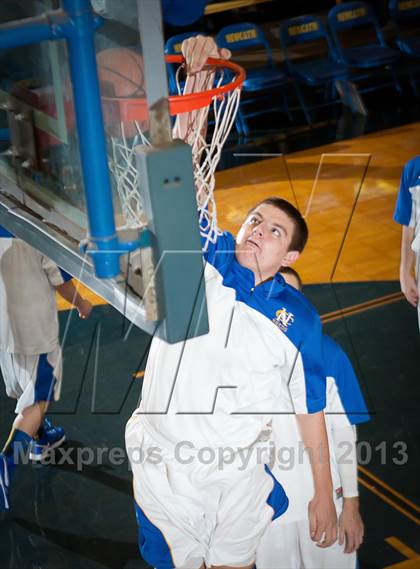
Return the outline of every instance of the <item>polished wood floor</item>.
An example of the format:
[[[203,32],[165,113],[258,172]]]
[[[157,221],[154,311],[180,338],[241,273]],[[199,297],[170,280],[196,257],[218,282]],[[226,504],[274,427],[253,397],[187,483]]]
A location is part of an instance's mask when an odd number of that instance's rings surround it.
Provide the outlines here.
[[[220,228],[236,233],[246,213],[256,202],[272,195],[278,195],[295,203],[306,216],[310,231],[310,238],[304,254],[296,265],[305,283],[343,282],[398,279],[400,240],[401,229],[392,219],[402,168],[405,162],[420,152],[420,123],[409,125],[303,151],[252,163],[219,172],[216,178],[216,196]],[[101,299],[81,286],[82,293],[97,304],[102,303]],[[70,305],[59,299],[59,309],[67,309]]]
[[[402,168],[407,160],[419,153],[420,144],[419,123],[409,125],[291,154],[286,157],[291,183],[288,178],[284,158],[276,157],[217,173],[216,194],[220,227],[235,233],[248,209],[258,201],[272,195],[278,195],[295,203],[306,216],[310,231],[310,239],[304,254],[296,265],[306,283],[314,283],[398,279],[400,240],[401,229],[392,219]]]

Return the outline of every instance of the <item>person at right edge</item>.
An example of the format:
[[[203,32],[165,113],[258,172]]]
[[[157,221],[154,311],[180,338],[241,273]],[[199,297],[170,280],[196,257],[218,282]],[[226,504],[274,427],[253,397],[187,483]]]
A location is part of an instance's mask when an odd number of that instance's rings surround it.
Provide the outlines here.
[[[413,307],[417,307],[419,323],[420,328],[420,305],[419,301],[420,291],[420,281],[419,277],[420,265],[420,155],[408,161],[405,165],[403,171],[394,216],[394,220],[402,226],[401,254],[400,265],[400,279],[401,289],[407,300]]]

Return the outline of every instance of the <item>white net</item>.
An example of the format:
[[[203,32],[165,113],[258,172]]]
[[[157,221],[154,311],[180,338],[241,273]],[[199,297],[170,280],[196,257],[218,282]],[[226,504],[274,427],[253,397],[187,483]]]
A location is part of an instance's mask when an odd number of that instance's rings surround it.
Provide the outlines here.
[[[230,91],[214,97],[210,105],[188,115],[189,126],[187,134],[181,135],[180,121],[176,120],[173,132],[173,138],[182,138],[192,146],[193,170],[199,216],[200,231],[205,240],[204,249],[208,247],[209,242],[215,242],[219,233],[214,195],[215,183],[215,171],[220,159],[223,147],[234,123],[240,100],[240,88],[235,88]],[[120,137],[111,137],[111,153],[109,160],[116,192],[120,203],[122,217],[118,229],[133,229],[140,228],[147,224],[143,211],[134,151],[137,144],[150,144],[146,134],[142,130],[139,122],[135,122],[136,136],[129,138],[125,135],[128,127],[121,122]],[[220,73],[215,86],[225,85],[224,73]],[[178,94],[182,96],[182,87],[177,73]]]
[[[135,229],[143,227],[146,223],[141,202],[141,198],[138,179],[138,174],[135,161],[134,148],[139,144],[144,144],[149,145],[150,143],[147,137],[140,128],[139,123],[135,122],[136,132],[136,136],[129,138],[125,137],[125,128],[124,123],[121,123],[121,137],[111,137],[111,156],[109,156],[109,163],[117,195],[120,203],[121,211],[121,219],[117,229]]]

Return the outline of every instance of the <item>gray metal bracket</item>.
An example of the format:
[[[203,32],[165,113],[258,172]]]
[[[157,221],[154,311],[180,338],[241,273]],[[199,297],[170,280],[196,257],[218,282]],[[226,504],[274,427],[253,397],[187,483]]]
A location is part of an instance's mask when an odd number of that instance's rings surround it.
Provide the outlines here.
[[[195,189],[192,171],[192,158],[190,146],[177,140],[158,147],[139,146],[135,149],[144,209],[153,238],[153,246],[156,286],[159,306],[163,306],[165,318],[161,331],[170,343],[207,333],[208,323],[203,273],[204,269],[198,223],[192,225],[192,220],[197,220],[197,209],[195,197]]]

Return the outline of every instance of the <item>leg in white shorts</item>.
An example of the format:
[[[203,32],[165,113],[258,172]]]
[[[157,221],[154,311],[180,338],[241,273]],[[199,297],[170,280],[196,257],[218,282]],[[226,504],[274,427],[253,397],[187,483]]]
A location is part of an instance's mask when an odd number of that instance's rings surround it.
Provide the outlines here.
[[[55,350],[49,353],[36,355],[27,355],[16,353],[0,352],[0,365],[8,396],[17,400],[16,413],[20,413],[26,408],[40,401],[58,400],[61,383],[62,370],[61,355],[61,350],[59,345]]]
[[[240,472],[233,480],[231,476],[221,476],[220,472],[210,473],[206,465],[198,464],[182,466],[160,448],[162,460],[135,460],[135,453],[140,447],[144,451],[143,458],[147,453],[146,448],[158,447],[155,440],[144,431],[138,418],[127,423],[126,442],[134,477],[134,492],[136,503],[136,514],[139,527],[139,545],[143,558],[156,569],[198,569],[204,562],[208,566],[214,565],[247,566],[254,562],[257,545],[269,522],[286,510],[288,502],[282,487],[261,464],[247,471]]]

